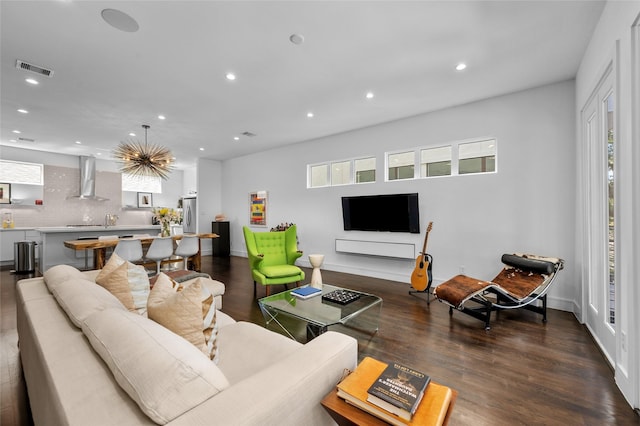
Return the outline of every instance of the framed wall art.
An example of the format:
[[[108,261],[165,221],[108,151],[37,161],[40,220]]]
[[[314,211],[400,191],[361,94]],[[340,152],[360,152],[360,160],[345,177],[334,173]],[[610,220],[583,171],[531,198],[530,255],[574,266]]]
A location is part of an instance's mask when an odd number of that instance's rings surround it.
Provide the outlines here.
[[[137,195],[137,203],[139,208],[144,208],[153,207],[152,197],[152,193],[146,192],[138,192]]]
[[[267,208],[267,191],[259,191],[255,192],[250,192],[250,225],[255,226],[267,226],[266,218]]]
[[[0,204],[10,204],[11,196],[11,184],[7,183],[0,183]]]

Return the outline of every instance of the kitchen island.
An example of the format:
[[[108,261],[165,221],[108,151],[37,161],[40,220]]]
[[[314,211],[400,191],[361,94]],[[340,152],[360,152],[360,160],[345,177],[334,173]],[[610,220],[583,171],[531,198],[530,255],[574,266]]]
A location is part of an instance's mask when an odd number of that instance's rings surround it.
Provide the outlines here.
[[[93,260],[94,262],[93,269],[102,269],[107,261],[106,249],[114,249],[117,245],[120,239],[85,239],[83,240],[69,240],[64,242],[65,247],[78,251],[78,250],[85,251],[90,249],[94,252]],[[204,233],[200,234],[190,234],[197,235],[199,239],[198,244],[198,252],[188,257],[192,264],[192,270],[200,272],[201,264],[201,240],[218,238],[219,236],[213,233]],[[141,241],[142,247],[149,247],[157,236],[151,236],[141,235],[132,237]],[[178,256],[178,258],[166,259],[161,262],[163,264],[180,263],[185,262],[183,258]],[[175,250],[175,243],[179,242],[186,234],[181,234],[172,236]],[[148,260],[141,264],[155,266],[155,261]]]
[[[64,242],[68,240],[97,239],[102,236],[114,236],[123,237],[143,234],[156,235],[160,232],[160,225],[123,225],[107,226],[98,225],[94,226],[71,226],[34,228],[40,233],[39,254],[39,269],[42,274],[51,267],[60,264],[65,264],[73,266],[79,269],[94,269],[92,250],[77,251],[66,247]]]

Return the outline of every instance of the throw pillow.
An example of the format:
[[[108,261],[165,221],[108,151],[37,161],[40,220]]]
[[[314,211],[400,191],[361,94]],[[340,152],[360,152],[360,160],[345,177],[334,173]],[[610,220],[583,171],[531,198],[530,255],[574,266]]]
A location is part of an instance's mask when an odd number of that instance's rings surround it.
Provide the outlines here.
[[[152,290],[149,299],[149,305],[154,305],[159,304],[159,300],[165,300],[172,297],[176,294],[184,291],[188,289],[189,297],[196,298],[199,288],[199,297],[200,305],[198,310],[197,306],[189,305],[193,307],[192,317],[195,325],[195,313],[198,312],[200,316],[200,329],[204,338],[204,346],[196,345],[212,360],[217,364],[219,359],[218,354],[217,337],[219,327],[217,323],[217,311],[214,297],[199,278],[191,282],[184,287],[170,279],[166,274],[160,273]],[[162,317],[159,321],[162,325],[162,321],[171,322],[169,318],[157,311],[158,306],[148,306],[149,318],[154,319],[159,315]],[[182,335],[182,332],[177,332],[173,328],[166,326],[178,334]]]
[[[130,287],[128,281],[127,265],[124,263],[114,269],[109,273],[102,276],[102,272],[96,279],[96,283],[105,288],[120,300],[120,301],[129,311],[134,311],[135,307]]]
[[[213,294],[200,282],[201,288],[202,309],[203,321],[203,330],[206,348],[205,354],[217,364],[219,360],[218,353],[217,338],[219,327],[217,323],[217,318],[216,314],[217,310]],[[196,282],[201,281],[198,278]]]
[[[96,282],[111,291],[112,288],[120,294],[118,297],[125,306],[130,310],[136,310],[140,313],[143,314],[147,304],[147,300],[150,290],[150,286],[147,273],[143,266],[134,264],[123,259],[114,253],[96,278]],[[124,294],[127,286],[130,297]],[[119,268],[126,264],[126,272]],[[116,275],[112,275],[115,271],[119,271]]]
[[[115,269],[126,261],[120,257],[115,253],[113,253],[107,262],[101,270],[99,274],[96,279],[96,283],[100,279],[105,277],[115,270]]]
[[[201,286],[197,283],[177,292],[169,278],[165,277],[159,277],[150,293],[147,304],[148,317],[184,338],[206,353],[206,348],[203,331],[202,320]]]

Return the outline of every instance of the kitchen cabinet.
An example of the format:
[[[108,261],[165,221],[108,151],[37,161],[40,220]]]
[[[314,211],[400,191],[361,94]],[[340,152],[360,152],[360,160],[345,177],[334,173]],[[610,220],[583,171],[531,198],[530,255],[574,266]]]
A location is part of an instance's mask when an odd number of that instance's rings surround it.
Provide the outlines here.
[[[7,264],[11,263],[12,265],[14,258],[14,242],[24,241],[26,238],[26,230],[18,230],[12,229],[10,230],[4,230],[0,231],[1,240],[0,249],[0,261]]]
[[[5,265],[14,265],[14,243],[22,241],[35,241],[38,245],[41,241],[39,232],[38,232],[31,228],[14,228],[10,229],[4,229],[0,230],[0,264]],[[38,258],[38,250],[36,250],[36,258]]]

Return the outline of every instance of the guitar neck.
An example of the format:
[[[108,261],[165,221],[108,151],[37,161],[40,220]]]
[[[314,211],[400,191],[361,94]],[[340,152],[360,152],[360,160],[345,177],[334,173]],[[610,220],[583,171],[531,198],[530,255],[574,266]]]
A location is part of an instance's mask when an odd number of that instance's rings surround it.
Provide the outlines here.
[[[426,254],[427,243],[428,237],[428,232],[425,238],[422,250],[423,255],[424,254]]]
[[[423,246],[422,250],[422,254],[425,255],[426,255],[427,244],[430,231],[431,231],[433,222],[430,222],[427,228],[426,232]]]

